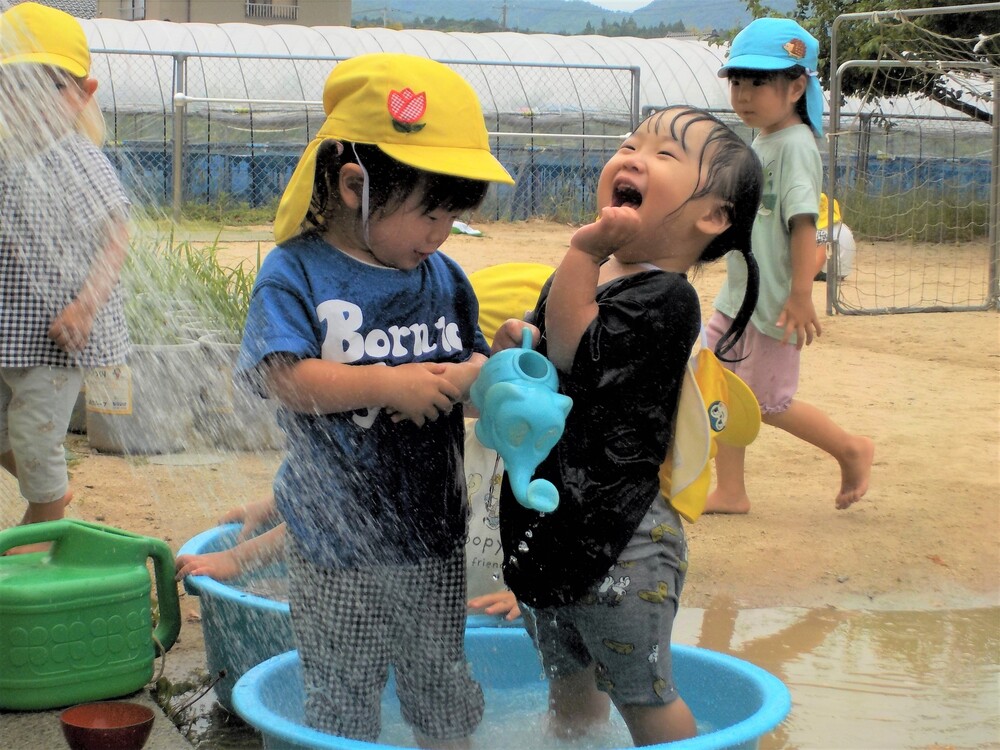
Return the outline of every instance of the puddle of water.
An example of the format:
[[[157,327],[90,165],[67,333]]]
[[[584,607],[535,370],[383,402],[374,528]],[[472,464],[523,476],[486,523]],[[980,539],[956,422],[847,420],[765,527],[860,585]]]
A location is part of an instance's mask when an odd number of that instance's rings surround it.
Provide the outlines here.
[[[675,626],[675,641],[731,654],[760,666],[783,680],[791,691],[793,707],[787,720],[759,743],[761,750],[848,748],[856,750],[926,750],[930,748],[1000,748],[1000,608],[895,612],[789,608],[740,610],[722,599],[706,609],[682,609]],[[190,739],[199,750],[262,747],[259,739],[251,730],[216,706],[211,693],[189,708]],[[481,734],[477,746],[487,749],[489,734]]]
[[[1000,747],[1000,608],[904,612],[785,609],[738,610],[724,601],[692,613],[677,636],[685,642],[728,653],[759,665],[784,681],[792,694],[793,707],[787,720],[760,743],[761,750],[801,748],[909,749]]]

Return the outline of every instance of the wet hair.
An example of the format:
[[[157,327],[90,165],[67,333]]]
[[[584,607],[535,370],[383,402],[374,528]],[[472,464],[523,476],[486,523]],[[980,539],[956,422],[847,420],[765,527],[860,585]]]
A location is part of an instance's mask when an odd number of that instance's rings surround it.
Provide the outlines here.
[[[763,85],[776,82],[780,82],[785,85],[807,74],[807,69],[800,65],[793,65],[787,68],[776,70],[760,70],[745,68],[731,68],[726,71],[726,77],[730,80],[734,78],[751,81],[755,85]],[[795,110],[802,122],[811,128],[815,129],[808,115],[807,98],[805,91],[795,104]]]
[[[388,214],[400,207],[411,194],[418,190],[422,192],[421,206],[427,213],[438,209],[461,212],[473,209],[480,205],[486,194],[489,183],[415,169],[394,159],[374,145],[328,140],[322,143],[317,151],[315,177],[311,204],[304,221],[307,229],[320,231],[326,228],[334,210],[341,201],[338,188],[339,171],[347,163],[361,163],[368,174],[370,215]]]
[[[695,124],[707,122],[712,125],[699,158],[699,171],[704,177],[689,200],[710,196],[720,199],[730,226],[708,243],[695,264],[699,266],[717,260],[731,251],[736,251],[742,256],[747,267],[747,285],[744,298],[731,326],[718,341],[714,353],[725,361],[730,361],[723,356],[733,348],[748,326],[759,292],[759,270],[751,249],[751,233],[761,199],[763,184],[763,170],[758,156],[732,129],[712,114],[689,105],[672,105],[651,115],[646,121],[650,130],[657,133],[665,113],[678,113],[669,124],[671,136],[684,146],[688,128]]]

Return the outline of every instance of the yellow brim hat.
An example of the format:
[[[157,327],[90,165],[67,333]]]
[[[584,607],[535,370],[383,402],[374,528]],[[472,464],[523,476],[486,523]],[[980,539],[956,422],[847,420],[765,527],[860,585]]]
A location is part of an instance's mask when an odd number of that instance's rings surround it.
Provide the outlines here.
[[[555,271],[553,267],[538,263],[503,263],[479,270],[469,275],[469,279],[477,298],[479,306],[479,326],[491,347],[496,332],[500,325],[510,318],[523,319],[526,312],[533,310],[536,304],[542,287]]]
[[[695,368],[695,376],[707,411],[710,427],[718,440],[729,445],[746,447],[751,444],[759,432],[761,421],[759,403],[751,390],[736,374],[724,367],[710,350],[704,348],[698,352]]]
[[[12,7],[0,16],[0,65],[19,64],[34,64],[52,66],[66,71],[77,79],[89,76],[91,61],[88,43],[82,27],[76,18],[60,10],[33,2],[24,2]]]
[[[828,199],[825,193],[821,193],[820,198],[819,210],[817,222],[817,229],[823,230],[827,228],[829,209]],[[840,211],[839,202],[834,199],[833,204],[834,209],[833,214],[834,225],[842,222]]]
[[[327,119],[305,150],[283,194],[275,220],[275,237],[278,244],[298,234],[311,202],[315,176],[316,152],[322,142],[329,139],[374,145],[399,162],[420,170],[474,180],[512,184],[513,179],[491,152],[481,105],[472,87],[457,73],[442,63],[411,55],[392,53],[375,53],[358,56],[339,63],[327,78],[323,99]]]
[[[761,416],[757,400],[748,386],[736,375],[724,367],[710,350],[702,348],[692,362],[688,363],[680,392],[671,451],[659,471],[660,491],[678,513],[690,522],[696,521],[704,509],[711,478],[709,461],[717,452],[716,441],[744,447],[753,442],[759,432]]]
[[[712,438],[706,407],[700,392],[693,367],[689,361],[686,369],[679,397],[672,447],[669,455],[659,471],[659,482],[661,493],[670,500],[672,506],[690,522],[696,520],[703,510],[711,472],[705,474],[711,456]]]

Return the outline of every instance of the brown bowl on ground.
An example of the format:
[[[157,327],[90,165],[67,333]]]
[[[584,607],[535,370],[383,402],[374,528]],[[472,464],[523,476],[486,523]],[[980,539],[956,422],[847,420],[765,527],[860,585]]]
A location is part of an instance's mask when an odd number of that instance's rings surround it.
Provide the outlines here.
[[[137,703],[121,701],[109,701],[83,704],[65,709],[60,716],[63,733],[71,750],[141,750],[149,738],[154,718],[154,712],[151,708]]]

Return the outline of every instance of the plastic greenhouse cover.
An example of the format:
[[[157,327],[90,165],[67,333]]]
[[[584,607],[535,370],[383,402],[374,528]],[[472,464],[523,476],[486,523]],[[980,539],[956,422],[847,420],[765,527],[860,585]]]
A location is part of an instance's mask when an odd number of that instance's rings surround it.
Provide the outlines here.
[[[188,52],[187,95],[216,99],[318,102],[332,63],[329,59],[273,59],[273,55],[300,58],[345,58],[369,52],[403,52],[456,63],[481,63],[454,66],[475,87],[486,114],[530,114],[540,116],[602,116],[619,119],[632,107],[629,73],[598,75],[590,66],[639,67],[639,108],[685,103],[713,110],[730,111],[727,81],[716,76],[728,50],[691,37],[639,38],[515,33],[478,33],[324,26],[183,23],[93,19],[81,21],[92,49],[148,54],[94,55],[94,76],[99,80],[98,99],[103,111],[160,112],[171,110],[174,60],[170,53]],[[861,107],[894,116],[957,118],[954,112],[926,99],[908,97]],[[848,122],[861,106],[856,99],[848,99],[842,107],[841,122]],[[239,111],[245,103],[212,104],[213,109]],[[290,108],[286,105],[254,105],[257,110]],[[973,121],[955,120],[963,127],[981,127]],[[537,66],[557,66],[541,72]]]
[[[157,21],[132,22],[113,19],[82,20],[92,49],[137,52],[188,52],[188,94],[194,96],[228,99],[317,101],[332,64],[328,61],[255,59],[251,56],[346,57],[377,51],[403,52],[448,61],[523,64],[518,66],[484,66],[478,77],[465,65],[459,69],[475,86],[486,112],[522,112],[526,107],[547,112],[620,112],[631,104],[628,74],[622,70],[614,87],[591,71],[569,66],[637,66],[640,70],[640,106],[683,102],[715,110],[729,107],[726,83],[715,75],[724,60],[724,49],[690,38],[638,39],[513,33],[450,33],[422,30],[355,29],[346,27],[261,26],[250,24],[185,24]],[[171,101],[173,59],[167,54],[138,58],[131,54],[126,62],[115,55],[97,56],[95,74],[102,83],[99,93],[116,100],[101,99],[101,106],[132,110]],[[564,66],[532,75],[528,67],[537,65]],[[201,56],[221,53],[246,56],[236,60]]]

